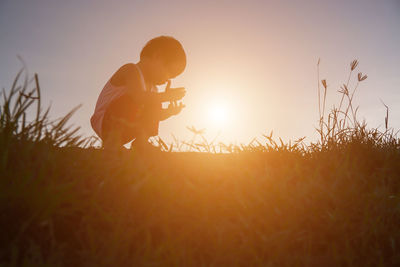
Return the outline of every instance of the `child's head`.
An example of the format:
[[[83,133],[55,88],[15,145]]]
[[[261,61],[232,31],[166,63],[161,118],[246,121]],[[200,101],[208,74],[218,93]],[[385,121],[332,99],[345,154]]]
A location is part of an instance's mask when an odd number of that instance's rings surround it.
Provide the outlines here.
[[[186,66],[186,55],[181,43],[172,37],[166,36],[159,36],[147,42],[143,48],[140,54],[140,59],[143,63],[143,61],[150,65],[151,73],[150,71],[151,78],[155,84],[159,85],[165,83],[169,79],[171,79],[177,76],[183,72]]]

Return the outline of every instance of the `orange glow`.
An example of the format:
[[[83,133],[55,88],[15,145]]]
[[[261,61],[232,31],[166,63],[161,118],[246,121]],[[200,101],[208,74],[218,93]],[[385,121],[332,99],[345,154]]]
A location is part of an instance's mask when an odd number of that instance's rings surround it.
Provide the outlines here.
[[[220,126],[226,125],[229,121],[231,117],[230,111],[226,103],[222,102],[214,102],[216,103],[211,103],[211,104],[208,111],[208,119],[214,124]]]

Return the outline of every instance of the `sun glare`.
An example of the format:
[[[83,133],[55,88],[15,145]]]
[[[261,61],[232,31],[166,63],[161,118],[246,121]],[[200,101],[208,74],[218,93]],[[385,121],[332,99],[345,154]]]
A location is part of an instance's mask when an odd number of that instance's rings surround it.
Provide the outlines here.
[[[229,111],[226,104],[224,103],[215,103],[211,105],[209,109],[209,119],[214,123],[219,125],[224,124],[226,124],[229,120]]]

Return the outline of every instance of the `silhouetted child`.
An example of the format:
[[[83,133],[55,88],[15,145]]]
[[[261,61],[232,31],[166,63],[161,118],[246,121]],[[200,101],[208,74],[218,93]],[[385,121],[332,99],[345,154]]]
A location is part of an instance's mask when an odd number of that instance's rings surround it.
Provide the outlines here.
[[[134,146],[145,149],[153,148],[148,142],[148,137],[158,135],[159,122],[179,113],[184,106],[181,102],[178,106],[176,102],[185,96],[185,88],[170,88],[170,80],[183,72],[186,66],[186,54],[180,42],[169,36],[160,36],[149,41],[143,48],[140,54],[140,60],[137,64],[131,63],[125,64],[114,73],[102,90],[97,101],[94,113],[91,118],[91,125],[95,132],[102,139],[104,148],[119,147],[135,139]],[[156,86],[167,83],[165,92],[159,92]],[[162,102],[171,101],[167,109],[162,109]]]

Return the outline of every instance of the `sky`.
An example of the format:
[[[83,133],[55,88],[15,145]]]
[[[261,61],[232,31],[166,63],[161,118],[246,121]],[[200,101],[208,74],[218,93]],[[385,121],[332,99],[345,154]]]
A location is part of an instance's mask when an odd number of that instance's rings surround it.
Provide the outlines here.
[[[327,79],[327,110],[340,102],[339,87],[347,81],[351,61],[358,58],[359,64],[356,71],[368,75],[367,79],[359,84],[353,103],[359,107],[358,114],[360,120],[365,119],[369,127],[383,130],[386,111],[381,100],[389,107],[389,127],[400,129],[400,4],[400,0],[320,1],[208,1],[159,1],[143,0],[137,1],[73,0],[69,1],[47,0],[0,0],[0,87],[8,89],[22,64],[17,55],[23,58],[30,76],[38,72],[45,107],[51,103],[51,118],[59,118],[81,103],[83,105],[72,118],[71,123],[82,128],[80,133],[86,136],[94,135],[89,119],[94,110],[98,95],[109,78],[122,64],[138,62],[141,49],[149,39],[162,35],[173,36],[181,42],[187,54],[187,66],[185,71],[171,82],[173,87],[185,86],[187,93],[183,101],[186,107],[180,114],[160,123],[159,136],[168,142],[173,141],[172,134],[180,140],[189,140],[192,136],[187,126],[206,130],[206,138],[229,143],[247,143],[255,137],[263,141],[262,135],[272,132],[285,141],[306,137],[308,142],[317,140],[316,128],[318,124],[317,63],[320,57],[320,79]],[[354,75],[350,82],[350,88],[354,88],[357,79]],[[161,92],[165,87],[159,86]]]

